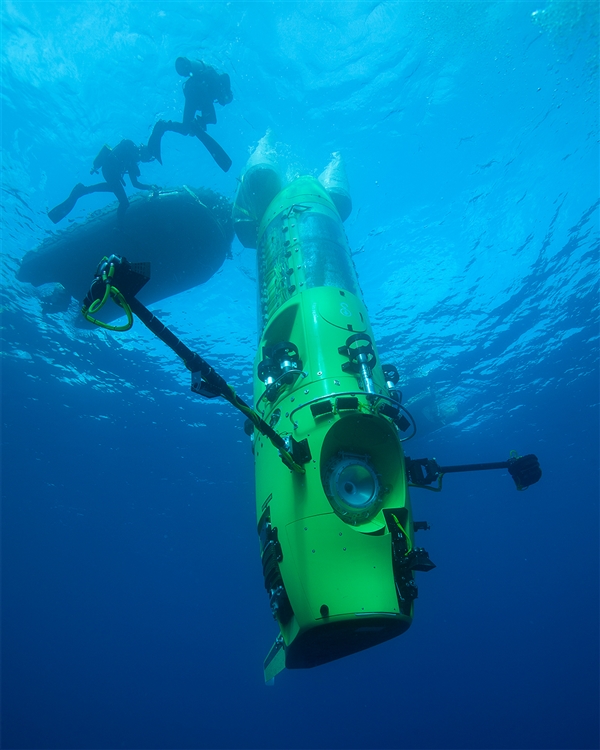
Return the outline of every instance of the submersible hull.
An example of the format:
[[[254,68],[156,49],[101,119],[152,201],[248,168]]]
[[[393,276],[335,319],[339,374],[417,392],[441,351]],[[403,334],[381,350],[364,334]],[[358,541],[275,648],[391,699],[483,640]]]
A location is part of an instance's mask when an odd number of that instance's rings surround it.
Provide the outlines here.
[[[414,584],[413,528],[400,433],[405,427],[379,358],[339,212],[320,181],[303,176],[281,191],[270,203],[258,228],[257,247],[261,336],[254,370],[255,409],[301,454],[305,473],[291,471],[280,461],[273,445],[255,432],[256,502],[264,580],[280,634],[264,664],[267,681],[283,668],[310,668],[381,643],[404,632],[411,625],[416,588]]]

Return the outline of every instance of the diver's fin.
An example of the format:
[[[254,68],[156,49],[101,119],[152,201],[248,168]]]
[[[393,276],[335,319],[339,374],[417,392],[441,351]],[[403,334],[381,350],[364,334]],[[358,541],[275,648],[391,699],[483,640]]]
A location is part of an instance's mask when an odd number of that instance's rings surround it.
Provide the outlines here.
[[[75,201],[69,198],[54,208],[48,211],[48,216],[51,221],[56,224],[68,215],[75,205]]]
[[[285,669],[285,649],[283,639],[280,634],[276,639],[267,656],[264,661],[264,675],[265,683],[272,686],[275,676]]]
[[[161,139],[166,129],[167,122],[159,120],[155,125],[148,141],[147,147],[150,154],[155,157],[158,162],[162,165],[161,148]]]
[[[84,186],[81,184],[77,184],[73,189],[67,199],[48,212],[48,216],[53,223],[56,224],[68,215],[74,208],[79,197],[83,194],[81,190]]]
[[[196,136],[205,146],[217,164],[224,172],[228,171],[232,164],[232,160],[220,145],[215,140],[199,127],[196,127],[193,132]]]

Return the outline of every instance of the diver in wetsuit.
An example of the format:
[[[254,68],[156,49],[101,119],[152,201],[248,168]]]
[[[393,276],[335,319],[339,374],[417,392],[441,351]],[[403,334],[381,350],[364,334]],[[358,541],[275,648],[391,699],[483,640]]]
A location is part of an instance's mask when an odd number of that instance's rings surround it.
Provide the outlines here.
[[[219,73],[212,67],[201,61],[191,61],[184,57],[178,57],[175,63],[177,72],[188,79],[183,84],[185,104],[182,122],[159,120],[155,125],[147,146],[154,157],[162,164],[161,155],[161,138],[166,131],[195,136],[204,144],[220,167],[226,172],[231,165],[231,160],[219,144],[206,133],[206,126],[217,122],[214,104],[218,102],[223,107],[233,100],[229,75],[225,73]],[[198,110],[201,114],[196,116]]]
[[[56,224],[70,213],[79,198],[90,193],[101,192],[113,192],[119,201],[119,207],[117,213],[117,218],[122,219],[129,204],[124,188],[125,182],[123,178],[127,173],[133,186],[143,190],[155,190],[157,186],[144,184],[138,181],[140,174],[138,162],[151,162],[154,158],[145,145],[136,146],[131,140],[124,139],[113,150],[105,145],[94,160],[90,174],[96,174],[101,169],[105,182],[89,186],[79,183],[75,186],[66,200],[48,212],[49,219]]]

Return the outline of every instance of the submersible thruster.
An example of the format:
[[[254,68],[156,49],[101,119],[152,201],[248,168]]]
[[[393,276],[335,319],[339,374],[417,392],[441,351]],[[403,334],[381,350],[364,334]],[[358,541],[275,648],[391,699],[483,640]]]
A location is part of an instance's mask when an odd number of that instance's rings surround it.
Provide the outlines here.
[[[424,549],[414,547],[412,516],[401,439],[411,426],[400,403],[397,371],[380,360],[340,215],[340,191],[328,190],[319,180],[308,176],[296,179],[273,197],[259,223],[256,239],[259,286],[259,323],[261,332],[254,369],[254,406],[266,422],[284,437],[304,472],[293,471],[281,462],[276,447],[255,430],[256,502],[263,572],[272,611],[281,631],[265,662],[266,681],[282,669],[314,667],[393,638],[410,627],[417,591],[413,572],[434,567]],[[243,205],[243,180],[234,208]],[[255,175],[254,197],[260,190],[261,175]]]

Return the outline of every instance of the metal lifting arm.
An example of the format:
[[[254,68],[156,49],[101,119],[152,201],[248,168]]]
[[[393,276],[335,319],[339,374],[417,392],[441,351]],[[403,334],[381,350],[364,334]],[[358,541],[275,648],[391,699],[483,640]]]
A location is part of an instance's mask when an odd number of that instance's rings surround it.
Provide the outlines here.
[[[541,469],[537,457],[532,454],[519,456],[513,451],[508,461],[448,466],[439,466],[435,459],[411,459],[406,456],[406,470],[411,486],[437,491],[441,490],[443,474],[484,470],[507,469],[515,483],[517,490],[521,491],[538,482],[542,475]],[[435,488],[427,486],[437,481],[439,485]]]
[[[232,387],[199,355],[190,349],[134,296],[150,278],[149,264],[130,264],[126,259],[112,255],[103,259],[97,269],[94,281],[83,303],[82,313],[90,322],[112,330],[128,330],[132,324],[132,314],[136,315],[150,331],[180,357],[192,374],[192,391],[208,398],[219,396],[224,398],[247,417],[258,431],[267,437],[278,450],[283,463],[291,470],[300,473],[306,473],[303,464],[308,460],[306,448],[298,443],[291,437],[286,440],[272,429],[256,412],[237,395]],[[91,315],[101,309],[110,297],[127,312],[128,322],[126,326],[116,327],[105,324]]]
[[[237,395],[232,387],[198,354],[191,350],[149,310],[134,297],[128,300],[132,312],[144,323],[146,327],[182,359],[186,367],[192,374],[192,391],[209,398],[219,396],[224,398],[247,417],[261,434],[265,435],[279,451],[283,462],[292,470],[304,473],[304,468],[298,463],[294,459],[288,448],[286,441],[267,424],[256,412]]]

